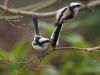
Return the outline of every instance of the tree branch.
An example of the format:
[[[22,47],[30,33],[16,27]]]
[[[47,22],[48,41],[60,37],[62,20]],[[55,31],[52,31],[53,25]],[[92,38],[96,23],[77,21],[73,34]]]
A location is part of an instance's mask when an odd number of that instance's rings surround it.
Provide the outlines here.
[[[2,5],[0,5],[0,9],[4,10],[10,13],[18,15],[25,15],[30,16],[35,15],[39,17],[45,17],[54,16],[55,15],[57,11],[53,11],[41,13],[28,11],[24,11],[10,8],[8,8]],[[95,6],[100,5],[100,1],[93,1],[91,2],[86,5],[85,5],[80,9],[84,9],[88,7],[89,8]]]
[[[61,50],[69,50],[67,49],[77,50],[89,52],[96,52],[100,53],[100,46],[96,46],[98,47],[88,48],[84,48],[72,47],[60,47],[53,49],[51,49],[53,50],[45,54],[40,57],[36,57],[40,59],[39,65],[45,57],[49,55],[55,51],[59,50],[63,51]]]
[[[12,13],[18,15],[25,15],[29,16],[36,15],[36,16],[43,17],[52,16],[56,14],[56,11],[48,12],[44,13],[40,13],[28,11],[23,11],[15,9],[8,8],[2,5],[0,5],[0,9],[2,9],[10,13]]]

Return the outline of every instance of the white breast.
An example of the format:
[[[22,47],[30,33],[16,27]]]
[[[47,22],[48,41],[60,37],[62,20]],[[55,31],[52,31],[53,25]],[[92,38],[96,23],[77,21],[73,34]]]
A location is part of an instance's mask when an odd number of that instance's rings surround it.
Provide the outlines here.
[[[45,43],[44,46],[40,47],[42,46],[36,45],[32,45],[35,50],[38,51],[43,51],[47,49],[49,44],[50,43]]]
[[[74,16],[76,16],[78,14],[79,8],[74,8]]]
[[[32,45],[35,50],[39,51],[43,51],[47,49],[49,45],[49,42],[44,43],[43,46],[35,45],[34,44],[33,45],[34,41],[33,39],[32,44]],[[50,40],[47,38],[43,38],[43,37],[38,41],[41,42],[45,40]]]

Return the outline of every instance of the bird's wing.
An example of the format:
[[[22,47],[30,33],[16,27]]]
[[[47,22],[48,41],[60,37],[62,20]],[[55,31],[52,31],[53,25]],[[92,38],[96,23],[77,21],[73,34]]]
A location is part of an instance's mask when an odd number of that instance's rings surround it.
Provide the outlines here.
[[[59,9],[56,15],[56,18],[57,20],[55,25],[57,26],[57,24],[62,23],[65,17],[67,17],[70,13],[68,5],[67,7],[66,7]]]

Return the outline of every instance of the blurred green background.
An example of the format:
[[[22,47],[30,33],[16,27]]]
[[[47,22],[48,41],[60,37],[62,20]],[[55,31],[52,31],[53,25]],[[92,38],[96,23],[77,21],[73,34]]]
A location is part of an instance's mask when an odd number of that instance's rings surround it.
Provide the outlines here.
[[[98,58],[100,58],[100,53],[94,52],[89,52],[74,50],[62,50],[56,51],[51,54],[50,55],[45,57],[40,64],[38,64],[39,60],[40,59],[35,59],[31,61],[30,60],[36,56],[39,55],[41,55],[45,52],[37,52],[32,48],[31,43],[32,39],[32,35],[34,35],[34,30],[32,22],[32,18],[33,17],[29,16],[20,15],[24,17],[23,18],[19,18],[20,21],[19,21],[14,22],[14,19],[13,21],[16,26],[20,26],[20,28],[17,28],[8,23],[5,19],[0,18],[0,75],[100,75],[100,62],[94,61]],[[85,9],[79,12],[78,16],[72,20],[64,24],[63,28],[61,32],[60,43],[59,41],[59,46],[77,47],[81,48],[86,47],[94,47],[100,45],[100,7],[99,5],[94,7],[86,9]],[[19,10],[31,11],[40,12],[46,12],[58,10],[60,8],[65,6],[71,2],[76,1],[80,1],[84,2],[84,4],[88,3],[90,1],[97,1],[95,0],[8,0],[8,6],[9,8],[13,8]],[[40,31],[42,35],[49,38],[51,35],[54,28],[55,18],[55,16],[50,16],[52,17],[40,18],[39,16],[39,25]],[[6,16],[16,16],[15,14],[7,13],[7,12],[2,15]],[[5,0],[0,0],[0,4],[3,5]],[[27,62],[29,63],[24,63],[23,65],[23,61],[29,61]],[[0,10],[0,14],[2,14],[3,10]],[[3,16],[1,15],[0,15],[1,18]]]

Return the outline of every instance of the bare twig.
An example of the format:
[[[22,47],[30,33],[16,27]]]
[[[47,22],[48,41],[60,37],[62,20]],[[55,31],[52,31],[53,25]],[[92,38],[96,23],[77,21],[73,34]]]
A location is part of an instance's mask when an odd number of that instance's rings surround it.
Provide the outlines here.
[[[19,29],[21,29],[21,26],[17,26],[11,22],[10,22],[8,18],[4,17],[4,18],[10,25]]]
[[[48,12],[44,13],[40,13],[28,11],[23,11],[15,9],[8,8],[2,5],[0,5],[0,9],[6,10],[8,12],[19,15],[26,15],[30,16],[35,15],[41,17],[43,17],[52,16],[56,14],[56,11]]]
[[[100,46],[96,46],[98,47],[88,48],[84,48],[72,47],[60,47],[56,48],[42,56],[41,60],[40,58],[40,64],[41,62],[45,57],[49,55],[55,51],[59,50],[63,51],[61,50],[66,50],[70,49],[75,50],[85,51],[90,52],[96,52],[100,53]]]
[[[100,46],[96,46],[98,47],[88,48],[84,48],[72,47],[61,47],[54,49],[57,50],[63,50],[70,49],[81,50],[89,52],[100,52],[99,48],[100,50]]]
[[[87,4],[88,7],[92,7],[95,6],[100,5],[100,0],[96,0]]]
[[[57,2],[57,0],[50,0],[52,1],[47,0],[46,1],[40,2],[36,4],[32,4],[21,8],[18,8],[18,10],[29,10],[36,11],[40,9],[42,9],[53,4]],[[40,7],[37,5],[42,5]],[[49,2],[48,3],[48,1],[49,1]]]
[[[98,58],[94,60],[97,62],[100,62],[100,58]]]
[[[0,16],[0,19],[4,19],[4,17],[5,17],[10,20],[22,18],[21,17],[20,15],[15,15],[13,16]]]
[[[20,64],[27,64],[29,62],[25,61],[20,61],[16,62],[12,60],[8,57],[9,58],[0,58],[0,61],[6,61],[11,63]]]
[[[7,7],[8,7],[8,0],[4,0],[4,6]]]
[[[10,13],[16,14],[19,15],[25,15],[30,16],[35,15],[39,17],[45,17],[54,16],[55,15],[57,11],[53,11],[41,13],[28,11],[24,11],[15,9],[8,8],[2,5],[0,5],[0,9],[2,9]],[[99,0],[97,1],[93,1],[89,3],[85,6],[84,6],[80,9],[84,9],[88,7],[89,8],[95,6],[100,5],[100,1]]]
[[[12,26],[21,30],[22,30],[22,26],[20,25],[26,26],[23,22],[22,23],[20,19],[24,17],[20,15],[13,16],[8,18],[8,17],[2,15],[6,12],[5,11],[3,12],[1,13],[3,14],[0,14],[1,17],[0,18],[5,20]],[[30,30],[30,28],[29,28],[25,28],[23,29]],[[15,20],[15,18],[16,18],[16,19]]]

